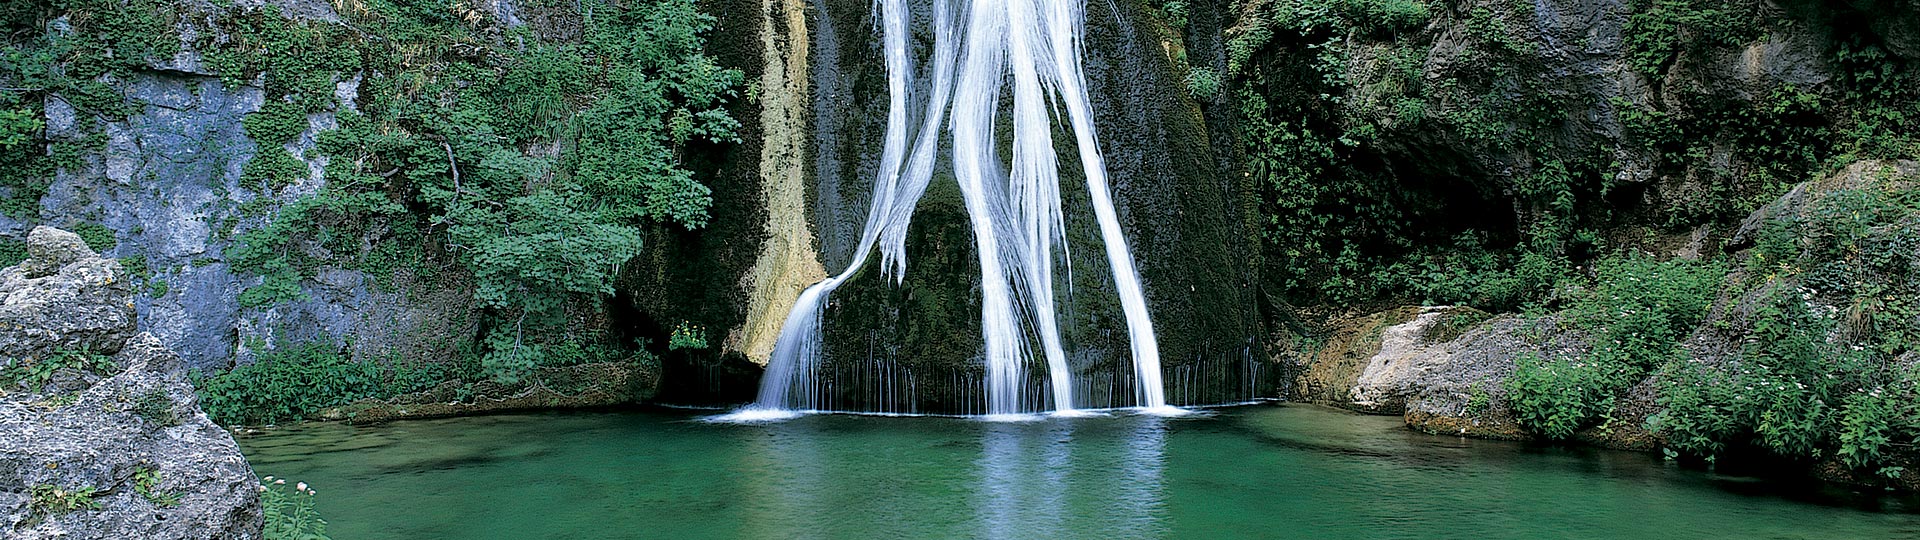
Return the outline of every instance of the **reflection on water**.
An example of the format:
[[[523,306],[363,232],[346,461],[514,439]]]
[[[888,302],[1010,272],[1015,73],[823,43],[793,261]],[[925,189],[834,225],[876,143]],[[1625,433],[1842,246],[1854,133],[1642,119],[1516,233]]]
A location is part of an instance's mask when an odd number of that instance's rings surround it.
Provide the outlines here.
[[[313,483],[334,536],[343,540],[657,538],[1212,538],[1225,537],[1342,538],[1920,538],[1910,499],[1871,492],[1845,493],[1684,469],[1645,454],[1543,448],[1409,433],[1396,420],[1292,406],[1231,409],[1210,417],[1110,416],[1003,423],[964,419],[815,416],[759,425],[710,424],[681,413],[539,414],[408,422],[372,427],[315,424],[241,439],[258,473]]]

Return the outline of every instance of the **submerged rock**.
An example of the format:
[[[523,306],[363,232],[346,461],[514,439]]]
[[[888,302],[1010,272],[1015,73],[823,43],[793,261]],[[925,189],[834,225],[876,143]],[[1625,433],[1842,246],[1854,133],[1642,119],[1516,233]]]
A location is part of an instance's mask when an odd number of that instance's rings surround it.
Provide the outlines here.
[[[130,293],[118,262],[100,258],[70,233],[41,226],[30,235],[32,260],[0,272],[5,304],[0,307],[0,354],[10,359],[2,378],[21,377],[33,382],[0,389],[0,531],[9,539],[256,539],[262,536],[262,510],[253,473],[230,435],[208,419],[201,410],[180,358],[148,333],[135,335]],[[110,371],[96,361],[79,360],[112,352]],[[102,380],[87,370],[116,372]],[[32,373],[47,373],[43,382]]]

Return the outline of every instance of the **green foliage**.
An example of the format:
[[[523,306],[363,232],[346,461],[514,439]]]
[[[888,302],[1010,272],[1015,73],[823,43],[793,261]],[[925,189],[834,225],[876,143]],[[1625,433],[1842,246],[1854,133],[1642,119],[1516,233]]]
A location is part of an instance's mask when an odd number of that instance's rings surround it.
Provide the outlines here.
[[[684,321],[675,327],[670,336],[668,345],[670,350],[695,349],[706,349],[709,345],[706,338],[706,329],[689,322]]]
[[[158,426],[169,427],[179,424],[179,419],[172,400],[165,390],[157,389],[139,395],[134,402],[131,412],[150,423]]]
[[[1734,409],[1747,399],[1732,379],[1722,372],[1704,367],[1695,362],[1675,362],[1665,367],[1657,380],[1661,382],[1659,402],[1663,410],[1648,419],[1648,428],[1662,435],[1671,449],[1712,459],[1742,428],[1741,411]]]
[[[1739,45],[1757,38],[1759,34],[1757,4],[1730,0],[1637,0],[1624,30],[1624,37],[1629,53],[1629,62],[1642,73],[1656,79],[1663,76],[1665,67],[1683,51]]]
[[[22,240],[7,238],[0,238],[0,267],[10,267],[18,265],[29,258],[26,243]]]
[[[1186,80],[1187,87],[1191,96],[1198,100],[1205,101],[1210,101],[1220,93],[1223,82],[1219,74],[1211,68],[1201,67],[1195,67],[1190,70]]]
[[[1568,312],[1568,324],[1586,333],[1596,345],[1578,360],[1559,358],[1544,361],[1534,355],[1518,359],[1515,374],[1505,382],[1513,409],[1522,428],[1551,439],[1564,439],[1610,412],[1620,392],[1643,378],[1649,371],[1672,362],[1684,362],[1686,355],[1678,343],[1706,317],[1727,271],[1724,264],[1683,260],[1659,261],[1637,255],[1603,260],[1596,264],[1596,280],[1588,293],[1576,299]]]
[[[1188,25],[1189,5],[1185,0],[1162,0],[1159,6],[1168,25],[1177,29],[1183,29]]]
[[[284,479],[277,479],[269,476],[262,479],[259,490],[261,498],[265,526],[263,538],[267,540],[331,540],[326,531],[327,523],[315,509],[316,492],[304,483],[297,483],[289,489]]]
[[[1602,361],[1620,364],[1637,374],[1659,367],[1677,355],[1678,343],[1704,320],[1728,271],[1722,263],[1683,260],[1659,261],[1639,255],[1603,260],[1596,264],[1597,277],[1592,293],[1576,301],[1571,310],[1573,323],[1591,332],[1596,344],[1593,355]]]
[[[70,225],[67,229],[81,237],[90,249],[98,253],[106,254],[118,246],[117,233],[111,229],[98,223],[88,222],[80,222]]]
[[[1387,288],[1402,291],[1409,297],[1430,305],[1466,305],[1495,310],[1512,309],[1524,306],[1541,297],[1560,281],[1567,278],[1568,270],[1564,261],[1535,252],[1523,252],[1517,255],[1499,253],[1485,245],[1478,234],[1462,233],[1450,248],[1430,249],[1418,255],[1388,263],[1386,268],[1374,271],[1373,282]]]
[[[390,396],[402,390],[389,385],[387,375],[375,362],[356,362],[346,357],[337,346],[323,343],[287,344],[258,354],[256,362],[209,374],[194,374],[194,382],[200,396],[202,407],[212,419],[223,425],[262,425],[302,419],[322,409],[347,404],[361,399]]]
[[[1631,382],[1620,366],[1593,360],[1576,361],[1562,358],[1544,360],[1530,353],[1516,359],[1516,371],[1504,383],[1517,423],[1531,432],[1553,440],[1567,439],[1613,408],[1617,393]]]
[[[38,218],[38,203],[56,169],[78,165],[81,148],[97,147],[100,134],[74,139],[50,140],[45,137],[42,105],[52,99],[73,108],[76,117],[121,121],[141,108],[125,96],[118,82],[129,80],[134,72],[154,62],[171,59],[180,49],[178,6],[161,0],[44,0],[7,3],[0,15],[0,87],[7,88],[0,92],[0,187],[10,191],[0,203],[0,211],[17,220],[31,221]]]
[[[84,347],[80,349],[65,349],[56,351],[47,358],[13,358],[10,363],[0,368],[0,388],[9,388],[24,384],[29,391],[37,391],[49,383],[55,373],[64,369],[73,369],[85,371],[104,376],[112,373],[118,367],[109,357],[95,353]]]
[[[259,147],[256,154],[242,166],[241,182],[245,185],[253,186],[264,192],[275,192],[308,176],[309,170],[306,164],[294,156],[282,146],[269,144]]]
[[[1348,304],[1384,299],[1464,304],[1495,310],[1514,309],[1540,301],[1598,242],[1582,225],[1581,204],[1604,193],[1599,154],[1574,162],[1544,161],[1515,170],[1511,189],[1460,177],[1445,164],[1432,164],[1437,170],[1399,171],[1379,166],[1384,148],[1402,129],[1424,135],[1437,130],[1493,152],[1537,148],[1565,120],[1563,111],[1579,106],[1548,92],[1528,58],[1535,46],[1507,28],[1526,27],[1532,8],[1526,3],[1477,8],[1459,15],[1470,19],[1455,77],[1430,81],[1422,72],[1431,38],[1414,33],[1433,16],[1425,3],[1396,0],[1357,0],[1329,2],[1253,2],[1241,8],[1241,23],[1228,34],[1228,74],[1244,80],[1238,87],[1247,169],[1255,189],[1261,190],[1270,268],[1290,302]],[[1519,235],[1511,223],[1495,223],[1477,204],[1519,209]],[[1266,65],[1249,66],[1263,48],[1293,52],[1262,57]],[[1515,204],[1498,200],[1495,190],[1505,190]],[[1435,113],[1429,103],[1449,104]]]
[[[96,510],[101,508],[101,503],[95,499],[102,494],[102,490],[88,485],[69,490],[56,485],[40,484],[31,487],[29,493],[29,506],[38,511],[53,514],[62,514],[82,510]]]
[[[262,147],[282,144],[291,142],[307,129],[307,119],[301,107],[293,102],[285,100],[273,100],[263,105],[261,110],[246,115],[242,120],[242,124],[248,135]]]
[[[574,210],[587,202],[549,192],[510,199],[502,212],[483,207],[465,211],[451,229],[454,242],[469,249],[479,282],[476,296],[487,306],[505,309],[518,309],[535,314],[552,314],[562,307],[561,302],[578,294],[611,294],[614,266],[639,254],[641,240],[636,230],[598,220],[591,213]]]
[[[1483,387],[1479,383],[1475,383],[1471,388],[1465,410],[1467,418],[1478,418],[1491,410],[1492,404],[1492,398],[1490,393]]]
[[[134,488],[136,492],[156,507],[165,508],[177,507],[183,498],[181,493],[159,489],[161,479],[156,468],[149,466],[143,466],[135,470],[134,479]]]
[[[144,255],[135,255],[127,257],[123,257],[118,260],[126,274],[128,278],[136,280],[147,280],[151,275],[151,270]]]
[[[236,270],[263,277],[241,295],[242,306],[259,307],[304,297],[300,283],[323,266],[358,268],[387,283],[397,269],[427,267],[416,263],[427,257],[451,257],[474,276],[485,313],[476,364],[498,381],[516,380],[557,356],[541,335],[565,332],[566,308],[609,293],[619,266],[640,253],[642,228],[667,223],[690,229],[706,225],[713,195],[681,161],[702,145],[737,142],[739,125],[726,110],[746,81],[743,72],[720,67],[701,51],[714,19],[696,11],[692,0],[632,3],[591,0],[579,6],[582,22],[576,41],[549,41],[522,30],[489,28],[486,17],[418,3],[371,0],[344,14],[354,29],[382,40],[362,40],[359,33],[320,23],[287,21],[270,8],[243,12],[230,23],[244,47],[211,63],[231,82],[264,78],[270,105],[246,118],[247,131],[265,149],[243,169],[243,178],[272,190],[307,174],[306,165],[277,147],[306,129],[305,116],[331,106],[331,84],[358,70],[363,79],[356,110],[338,113],[339,129],[317,133],[314,155],[329,157],[322,191],[279,209],[267,224],[242,230],[227,255]],[[334,52],[305,59],[280,53],[323,45]]]
[[[1710,457],[1732,446],[1753,446],[1796,459],[1835,459],[1852,468],[1886,474],[1900,472],[1886,467],[1895,445],[1909,443],[1920,433],[1913,404],[1920,399],[1913,370],[1894,360],[1914,349],[1920,312],[1907,292],[1920,288],[1920,267],[1914,263],[1920,234],[1920,196],[1905,187],[1911,179],[1884,178],[1876,185],[1818,193],[1803,210],[1805,217],[1779,216],[1763,228],[1746,262],[1747,285],[1758,290],[1738,361],[1714,366],[1691,364],[1669,366],[1662,374],[1661,402],[1666,410],[1648,422],[1679,452]],[[1839,306],[1833,311],[1815,305]]]
[[[41,131],[44,127],[44,122],[40,119],[38,111],[27,108],[18,109],[0,109],[0,149],[10,150],[16,147],[25,146],[39,137]]]
[[[1668,368],[1661,391],[1661,403],[1665,410],[1649,420],[1649,426],[1669,439],[1669,446],[1686,453],[1711,457],[1733,444],[1750,444],[1787,458],[1816,459],[1835,457],[1847,466],[1868,471],[1884,466],[1896,441],[1911,441],[1917,432],[1914,424],[1915,378],[1911,371],[1868,359],[1868,351],[1840,349],[1827,344],[1835,321],[1811,310],[1793,290],[1774,290],[1756,312],[1749,340],[1738,363],[1720,366],[1677,364]]]

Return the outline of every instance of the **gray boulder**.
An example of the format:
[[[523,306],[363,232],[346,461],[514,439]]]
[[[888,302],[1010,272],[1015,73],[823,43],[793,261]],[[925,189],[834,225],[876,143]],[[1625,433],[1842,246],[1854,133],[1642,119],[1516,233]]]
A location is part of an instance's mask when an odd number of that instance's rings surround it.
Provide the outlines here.
[[[69,233],[43,227],[32,232],[32,260],[0,272],[0,356],[35,362],[49,360],[51,352],[85,346],[95,353],[113,351],[112,363],[122,369],[107,378],[78,375],[79,369],[57,369],[50,384],[0,389],[0,537],[12,539],[257,539],[262,537],[262,509],[253,474],[232,437],[202,413],[180,358],[149,334],[135,334],[130,292],[116,262],[95,255]],[[28,268],[56,268],[53,274],[30,278]]]
[[[0,365],[41,360],[63,350],[84,350],[99,354],[114,354],[136,332],[132,288],[118,261],[101,258],[72,233],[44,226],[35,228],[28,236],[29,259],[18,266],[0,270],[0,359]]]

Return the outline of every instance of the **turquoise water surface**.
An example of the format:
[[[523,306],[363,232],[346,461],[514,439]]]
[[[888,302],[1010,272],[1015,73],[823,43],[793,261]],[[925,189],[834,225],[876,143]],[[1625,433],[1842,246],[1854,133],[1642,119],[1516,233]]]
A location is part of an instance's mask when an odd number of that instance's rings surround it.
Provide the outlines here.
[[[1430,436],[1407,432],[1396,418],[1362,416],[1313,406],[1262,404],[1180,419],[1124,415],[1008,423],[952,418],[812,416],[776,423],[742,425],[702,422],[703,413],[676,411],[552,413],[401,422],[371,427],[319,424],[274,430],[240,439],[257,472],[311,483],[336,540],[696,538],[1215,538],[1236,537],[1355,539],[1716,538],[1769,539],[1920,538],[1920,516],[1911,499],[1720,475],[1676,466],[1655,456]]]

